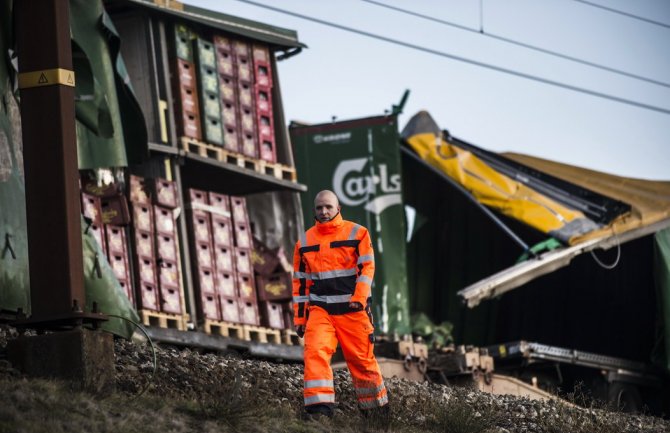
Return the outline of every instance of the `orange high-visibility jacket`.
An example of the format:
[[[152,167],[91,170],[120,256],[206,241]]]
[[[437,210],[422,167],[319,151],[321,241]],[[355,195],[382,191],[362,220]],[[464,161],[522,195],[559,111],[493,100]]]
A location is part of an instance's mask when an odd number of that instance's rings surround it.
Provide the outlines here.
[[[296,326],[305,325],[308,305],[317,305],[333,315],[344,314],[354,311],[349,306],[349,302],[358,302],[365,307],[369,301],[374,273],[374,254],[370,237],[367,229],[361,225],[345,220],[339,214],[331,220],[325,223],[316,222],[314,226],[301,235],[294,252],[293,298],[294,308],[294,322]]]

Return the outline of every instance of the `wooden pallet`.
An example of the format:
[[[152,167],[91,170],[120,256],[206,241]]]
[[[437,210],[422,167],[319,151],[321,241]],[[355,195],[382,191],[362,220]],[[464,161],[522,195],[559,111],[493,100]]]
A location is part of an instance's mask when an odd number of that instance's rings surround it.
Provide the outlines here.
[[[180,137],[181,148],[187,152],[198,154],[200,156],[233,165],[277,178],[286,181],[297,182],[297,176],[295,168],[278,163],[274,163],[249,157],[235,152],[230,151],[222,147],[205,143],[189,137]]]
[[[180,315],[148,310],[139,310],[142,322],[146,326],[150,326],[168,329],[176,329],[182,331],[188,330],[189,315]]]
[[[244,339],[248,341],[252,341],[262,343],[266,343],[281,344],[281,334],[279,330],[275,329],[261,327],[248,325],[244,325],[243,328],[244,335]]]
[[[199,141],[195,139],[187,137],[181,137],[181,148],[188,152],[197,154],[203,157],[213,159],[219,162],[222,162],[257,172],[261,172],[259,164],[259,160],[234,152],[228,150],[220,146],[213,145]]]
[[[287,166],[282,164],[269,162],[268,161],[260,160],[259,165],[260,172],[263,174],[270,175],[278,179],[283,180],[294,182],[297,182],[297,176],[295,168]]]
[[[209,334],[218,335],[225,337],[234,338],[244,340],[245,334],[243,329],[243,325],[225,322],[206,319],[204,325],[205,332]]]
[[[299,337],[295,331],[291,329],[286,329],[281,331],[281,343],[285,345],[298,346],[304,346],[304,339]]]

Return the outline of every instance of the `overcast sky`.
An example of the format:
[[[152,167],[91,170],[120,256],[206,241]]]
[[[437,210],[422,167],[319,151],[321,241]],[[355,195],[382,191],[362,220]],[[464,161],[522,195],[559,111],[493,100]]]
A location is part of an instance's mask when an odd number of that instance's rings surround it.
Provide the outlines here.
[[[190,4],[298,31],[299,39],[309,47],[300,54],[278,64],[286,119],[325,123],[335,116],[341,120],[382,114],[399,100],[405,88],[412,91],[400,121],[401,129],[412,115],[425,108],[443,129],[448,129],[452,135],[489,150],[518,152],[624,176],[670,181],[670,115],[561,88],[339,30],[233,0],[185,0]],[[483,36],[357,0],[320,1],[312,0],[253,0],[262,3],[479,62],[670,111],[670,0],[590,0],[591,2],[665,24],[642,21],[573,0],[378,0],[390,5],[479,30],[483,20],[484,32],[662,82],[665,86],[611,73]]]

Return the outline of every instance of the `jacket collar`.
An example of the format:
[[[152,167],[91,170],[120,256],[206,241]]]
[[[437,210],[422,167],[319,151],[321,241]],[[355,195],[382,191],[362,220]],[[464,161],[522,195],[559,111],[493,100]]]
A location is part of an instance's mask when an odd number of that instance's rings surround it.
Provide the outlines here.
[[[323,223],[319,222],[318,219],[315,223],[316,230],[321,234],[331,234],[337,231],[343,225],[344,221],[340,212],[334,218],[327,222]]]

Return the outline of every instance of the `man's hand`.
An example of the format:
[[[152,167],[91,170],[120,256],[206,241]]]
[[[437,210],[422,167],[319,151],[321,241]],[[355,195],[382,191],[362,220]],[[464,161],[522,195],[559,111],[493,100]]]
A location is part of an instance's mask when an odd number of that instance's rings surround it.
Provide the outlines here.
[[[299,325],[297,326],[296,327],[296,331],[297,335],[301,338],[303,338],[305,333],[305,326],[303,325]]]
[[[359,311],[363,309],[363,305],[361,303],[357,302],[350,302],[349,307],[351,309],[357,311]]]

